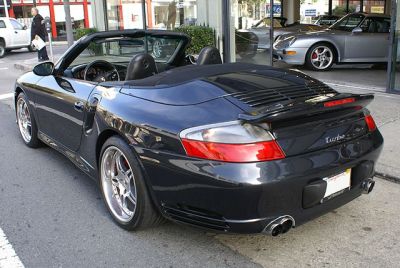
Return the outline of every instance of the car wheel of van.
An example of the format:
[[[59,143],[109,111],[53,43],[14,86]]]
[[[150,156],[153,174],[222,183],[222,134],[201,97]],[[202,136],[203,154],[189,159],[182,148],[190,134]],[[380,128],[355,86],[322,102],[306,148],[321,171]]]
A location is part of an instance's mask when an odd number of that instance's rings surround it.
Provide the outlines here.
[[[2,41],[0,41],[0,58],[3,58],[5,56],[6,52],[5,43]]]
[[[309,69],[317,71],[325,71],[330,69],[335,61],[335,51],[330,45],[324,44],[316,44],[311,47],[307,53],[306,58],[306,65]]]
[[[37,51],[37,50],[33,44],[32,44],[27,47],[29,51],[29,52],[33,52]]]
[[[131,148],[124,140],[117,136],[113,136],[107,140],[103,146],[101,151],[99,163],[100,185],[104,201],[109,212],[116,223],[123,228],[129,230],[137,230],[153,226],[159,224],[163,218],[155,209],[145,184],[144,177],[140,165]]]
[[[29,103],[24,93],[20,93],[17,98],[16,107],[16,112],[17,122],[21,136],[24,142],[28,147],[35,148],[40,147],[41,143],[38,137],[38,131],[35,118],[28,104]]]

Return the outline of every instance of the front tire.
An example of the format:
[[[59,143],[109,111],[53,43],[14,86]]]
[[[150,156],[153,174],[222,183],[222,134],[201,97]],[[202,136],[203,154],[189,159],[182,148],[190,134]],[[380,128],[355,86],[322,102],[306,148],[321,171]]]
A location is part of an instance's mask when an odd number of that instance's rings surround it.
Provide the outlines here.
[[[30,51],[28,52],[36,52],[37,50],[33,44],[31,44],[26,48]]]
[[[35,148],[40,147],[41,143],[38,137],[38,130],[35,118],[29,106],[29,102],[27,98],[24,93],[20,93],[17,98],[16,107],[16,112],[17,122],[21,136],[24,142],[28,147]]]
[[[163,219],[161,215],[156,211],[148,193],[140,165],[132,150],[126,142],[119,137],[113,136],[106,141],[102,148],[99,161],[100,177],[100,185],[104,202],[114,221],[121,227],[127,230],[136,230],[158,225]]]
[[[5,55],[6,54],[6,50],[4,41],[0,41],[0,58],[3,58]]]
[[[314,44],[308,51],[306,57],[306,66],[310,69],[316,71],[325,71],[330,70],[332,66],[335,61],[336,54],[335,53],[335,49],[331,46],[327,44]]]

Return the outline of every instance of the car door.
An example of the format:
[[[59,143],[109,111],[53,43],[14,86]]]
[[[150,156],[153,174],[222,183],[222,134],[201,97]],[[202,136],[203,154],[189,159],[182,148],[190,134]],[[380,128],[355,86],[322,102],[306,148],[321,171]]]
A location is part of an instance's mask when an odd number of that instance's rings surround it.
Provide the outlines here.
[[[79,149],[84,121],[85,108],[90,94],[96,85],[96,83],[63,77],[58,77],[51,75],[43,78],[38,82],[35,88],[35,105],[38,121],[40,131],[48,137],[72,151],[76,151]]]
[[[13,46],[21,46],[26,45],[26,31],[23,26],[23,25],[18,22],[17,20],[13,19],[10,18],[9,20],[12,27],[11,29],[12,45]]]
[[[355,33],[350,33],[346,36],[345,45],[345,57],[347,61],[354,62],[377,62],[386,61],[388,53],[389,47],[389,37],[390,21],[388,18],[380,17],[368,17],[359,25],[363,32]]]

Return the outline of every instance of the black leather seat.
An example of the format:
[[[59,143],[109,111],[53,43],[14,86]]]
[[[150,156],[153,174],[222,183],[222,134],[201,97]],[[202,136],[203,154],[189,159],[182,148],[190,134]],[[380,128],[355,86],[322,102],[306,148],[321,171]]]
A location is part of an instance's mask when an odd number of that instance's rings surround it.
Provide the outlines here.
[[[222,64],[222,61],[220,53],[218,49],[214,47],[206,47],[201,50],[196,63],[198,64],[196,65],[203,65],[218,64]]]
[[[371,33],[377,33],[378,31],[378,26],[377,22],[373,21],[369,24],[368,32]]]
[[[141,79],[152,76],[158,73],[156,64],[154,58],[149,54],[145,53],[141,53],[134,56],[131,60],[128,66],[126,75],[125,80],[134,80]]]

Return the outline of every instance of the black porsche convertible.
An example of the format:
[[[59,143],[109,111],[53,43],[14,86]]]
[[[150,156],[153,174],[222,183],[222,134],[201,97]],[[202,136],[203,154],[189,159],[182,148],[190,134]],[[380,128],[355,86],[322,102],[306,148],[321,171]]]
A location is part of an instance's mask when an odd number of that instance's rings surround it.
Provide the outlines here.
[[[185,52],[191,40],[186,34],[164,31],[127,30],[94,33],[80,39],[56,63],[44,62],[19,78],[15,86],[15,102],[17,122],[22,138],[26,145],[33,148],[45,144],[61,152],[88,175],[99,182],[106,206],[114,220],[123,228],[133,230],[159,224],[165,217],[174,221],[223,232],[252,233],[266,232],[275,236],[340,206],[365,193],[369,193],[373,187],[374,166],[382,148],[383,139],[366,107],[373,99],[373,95],[364,95],[339,93],[326,85],[299,72],[243,63],[222,63],[219,51],[212,47],[204,48],[196,60]]]

